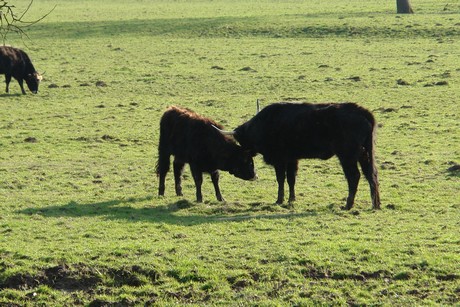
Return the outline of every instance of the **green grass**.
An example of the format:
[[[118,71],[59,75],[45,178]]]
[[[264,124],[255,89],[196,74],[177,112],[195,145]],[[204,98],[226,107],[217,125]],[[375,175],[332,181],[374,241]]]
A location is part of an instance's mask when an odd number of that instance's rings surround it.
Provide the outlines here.
[[[0,304],[11,305],[201,305],[298,305],[331,304],[378,305],[451,305],[460,304],[460,241],[457,234],[460,227],[459,172],[447,170],[460,162],[460,132],[458,86],[460,79],[458,5],[433,1],[413,1],[415,16],[397,16],[395,6],[384,1],[298,1],[58,1],[35,2],[29,17],[39,16],[58,4],[51,16],[28,30],[30,42],[11,36],[9,43],[27,51],[39,71],[47,71],[38,95],[22,95],[14,79],[10,86],[10,95],[0,93]],[[381,185],[382,211],[372,211],[367,184],[362,180],[352,212],[340,211],[348,189],[338,161],[302,160],[297,183],[297,201],[291,206],[277,206],[275,171],[257,156],[258,182],[245,182],[222,172],[221,187],[227,203],[216,202],[208,175],[203,186],[204,204],[194,203],[194,184],[188,169],[184,175],[184,198],[174,196],[172,173],[167,176],[166,197],[157,197],[158,181],[154,173],[159,120],[166,107],[173,104],[188,107],[232,129],[254,115],[256,98],[264,105],[281,100],[324,102],[354,101],[373,111],[379,123],[376,153]],[[25,7],[27,1],[19,1],[17,7]]]

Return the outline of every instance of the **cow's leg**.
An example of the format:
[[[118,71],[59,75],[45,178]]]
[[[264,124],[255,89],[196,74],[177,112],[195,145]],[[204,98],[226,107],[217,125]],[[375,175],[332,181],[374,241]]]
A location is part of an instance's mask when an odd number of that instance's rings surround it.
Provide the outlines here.
[[[353,206],[356,193],[360,177],[360,173],[357,165],[357,161],[352,158],[343,157],[339,157],[346,179],[347,179],[349,192],[348,195],[345,209],[350,210]]]
[[[20,86],[22,93],[22,94],[26,94],[26,90],[25,92],[23,84],[23,79],[19,79],[17,80]]]
[[[296,200],[295,191],[295,186],[296,178],[298,167],[298,162],[299,161],[296,160],[288,162],[286,174],[287,174],[287,180],[289,187],[289,202],[292,202]]]
[[[202,202],[202,193],[201,189],[203,180],[202,172],[195,166],[191,164],[190,167],[195,184],[196,188],[196,201],[198,202]]]
[[[377,170],[373,160],[367,153],[363,153],[359,160],[360,165],[364,175],[368,182],[370,187],[370,191],[373,209],[380,209],[380,205],[379,186]]]
[[[212,172],[211,173],[211,179],[214,186],[216,197],[218,201],[224,201],[224,198],[222,197],[219,185],[219,177],[220,175],[217,169],[216,171]]]
[[[176,195],[179,196],[183,196],[181,184],[181,182],[183,170],[185,163],[181,162],[176,159],[173,161],[174,177],[175,183],[175,187]]]
[[[9,84],[11,80],[12,76],[8,74],[5,74],[6,91],[6,93],[9,93]]]
[[[282,204],[284,200],[284,183],[286,176],[286,164],[277,164],[279,165],[275,165],[276,178],[278,183],[278,197],[276,203],[278,204]]]

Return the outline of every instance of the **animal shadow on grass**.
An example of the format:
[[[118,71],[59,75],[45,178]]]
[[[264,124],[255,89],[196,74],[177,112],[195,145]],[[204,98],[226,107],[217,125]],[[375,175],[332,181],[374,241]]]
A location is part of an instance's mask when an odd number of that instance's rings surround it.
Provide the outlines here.
[[[155,223],[165,223],[177,225],[184,225],[188,226],[206,223],[222,223],[230,221],[242,221],[252,219],[280,219],[311,216],[317,216],[317,211],[310,211],[303,213],[267,213],[260,214],[262,211],[253,208],[256,206],[251,205],[246,209],[236,211],[238,212],[222,210],[221,207],[216,208],[215,213],[209,214],[177,214],[178,212],[201,204],[193,203],[183,199],[172,203],[156,206],[135,206],[136,203],[147,202],[153,198],[152,196],[142,198],[131,198],[98,202],[94,203],[79,203],[71,200],[68,204],[51,206],[36,208],[29,208],[17,211],[17,213],[29,215],[38,215],[46,217],[103,217],[108,220],[122,220],[136,222],[143,221]],[[219,203],[215,206],[221,206]]]
[[[24,95],[21,93],[2,93],[1,95],[0,93],[0,97],[19,97]]]

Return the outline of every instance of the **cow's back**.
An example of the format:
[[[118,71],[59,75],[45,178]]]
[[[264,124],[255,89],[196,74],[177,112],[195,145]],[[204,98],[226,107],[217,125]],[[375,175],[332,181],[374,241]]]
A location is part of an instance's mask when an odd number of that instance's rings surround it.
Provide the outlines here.
[[[166,150],[169,154],[173,155],[184,162],[197,161],[204,162],[209,161],[211,153],[215,151],[215,147],[219,147],[220,143],[225,141],[224,137],[219,134],[212,126],[222,127],[210,119],[202,117],[189,109],[174,107],[168,109],[163,115],[160,122],[160,150]]]
[[[261,153],[267,163],[272,164],[276,161],[303,158],[314,158],[327,159],[336,154],[337,145],[346,141],[345,138],[352,138],[362,142],[364,138],[372,128],[375,122],[372,115],[366,110],[353,103],[328,103],[320,104],[298,103],[289,103],[283,102],[272,104],[266,107],[250,120],[236,129],[236,138],[243,147],[252,147],[251,149]]]
[[[274,103],[264,108],[255,116],[249,121],[236,129],[236,137],[240,144],[262,154],[267,163],[272,164],[276,160],[294,157],[306,155],[306,143],[308,143],[308,152],[316,137],[311,134],[313,130],[313,118],[318,106],[314,105],[297,103]]]
[[[7,73],[15,75],[22,75],[26,72],[35,72],[35,69],[26,53],[20,49],[8,46],[0,46],[0,73]]]

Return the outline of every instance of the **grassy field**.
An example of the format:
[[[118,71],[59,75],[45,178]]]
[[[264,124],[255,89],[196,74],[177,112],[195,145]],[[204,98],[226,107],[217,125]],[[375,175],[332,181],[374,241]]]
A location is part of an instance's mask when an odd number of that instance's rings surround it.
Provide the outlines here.
[[[289,1],[259,0],[249,1],[45,0],[34,3],[27,18],[39,17],[58,4],[50,17],[28,29],[29,41],[10,36],[7,43],[25,49],[40,72],[46,71],[38,95],[22,95],[14,79],[7,95],[0,88],[0,306],[58,306],[81,305],[100,306],[179,305],[312,305],[316,304],[385,305],[460,305],[460,171],[456,170],[460,162],[460,30],[458,1],[412,0],[416,15],[396,15],[394,2],[346,0],[322,1]],[[275,171],[256,156],[259,181],[244,182],[223,172],[220,186],[227,203],[216,202],[209,176],[205,176],[203,204],[195,203],[194,185],[188,168],[184,175],[184,198],[174,196],[172,173],[167,178],[166,197],[157,197],[158,181],[154,173],[157,151],[159,118],[168,105],[186,106],[223,124],[229,130],[254,116],[256,98],[264,106],[277,101],[338,102],[353,101],[371,110],[379,123],[376,154],[381,184],[382,210],[372,211],[367,183],[361,181],[355,205],[351,212],[341,211],[348,189],[338,160],[304,160],[300,163],[296,202],[289,206],[277,206]],[[19,0],[15,6],[24,8],[29,1]]]

